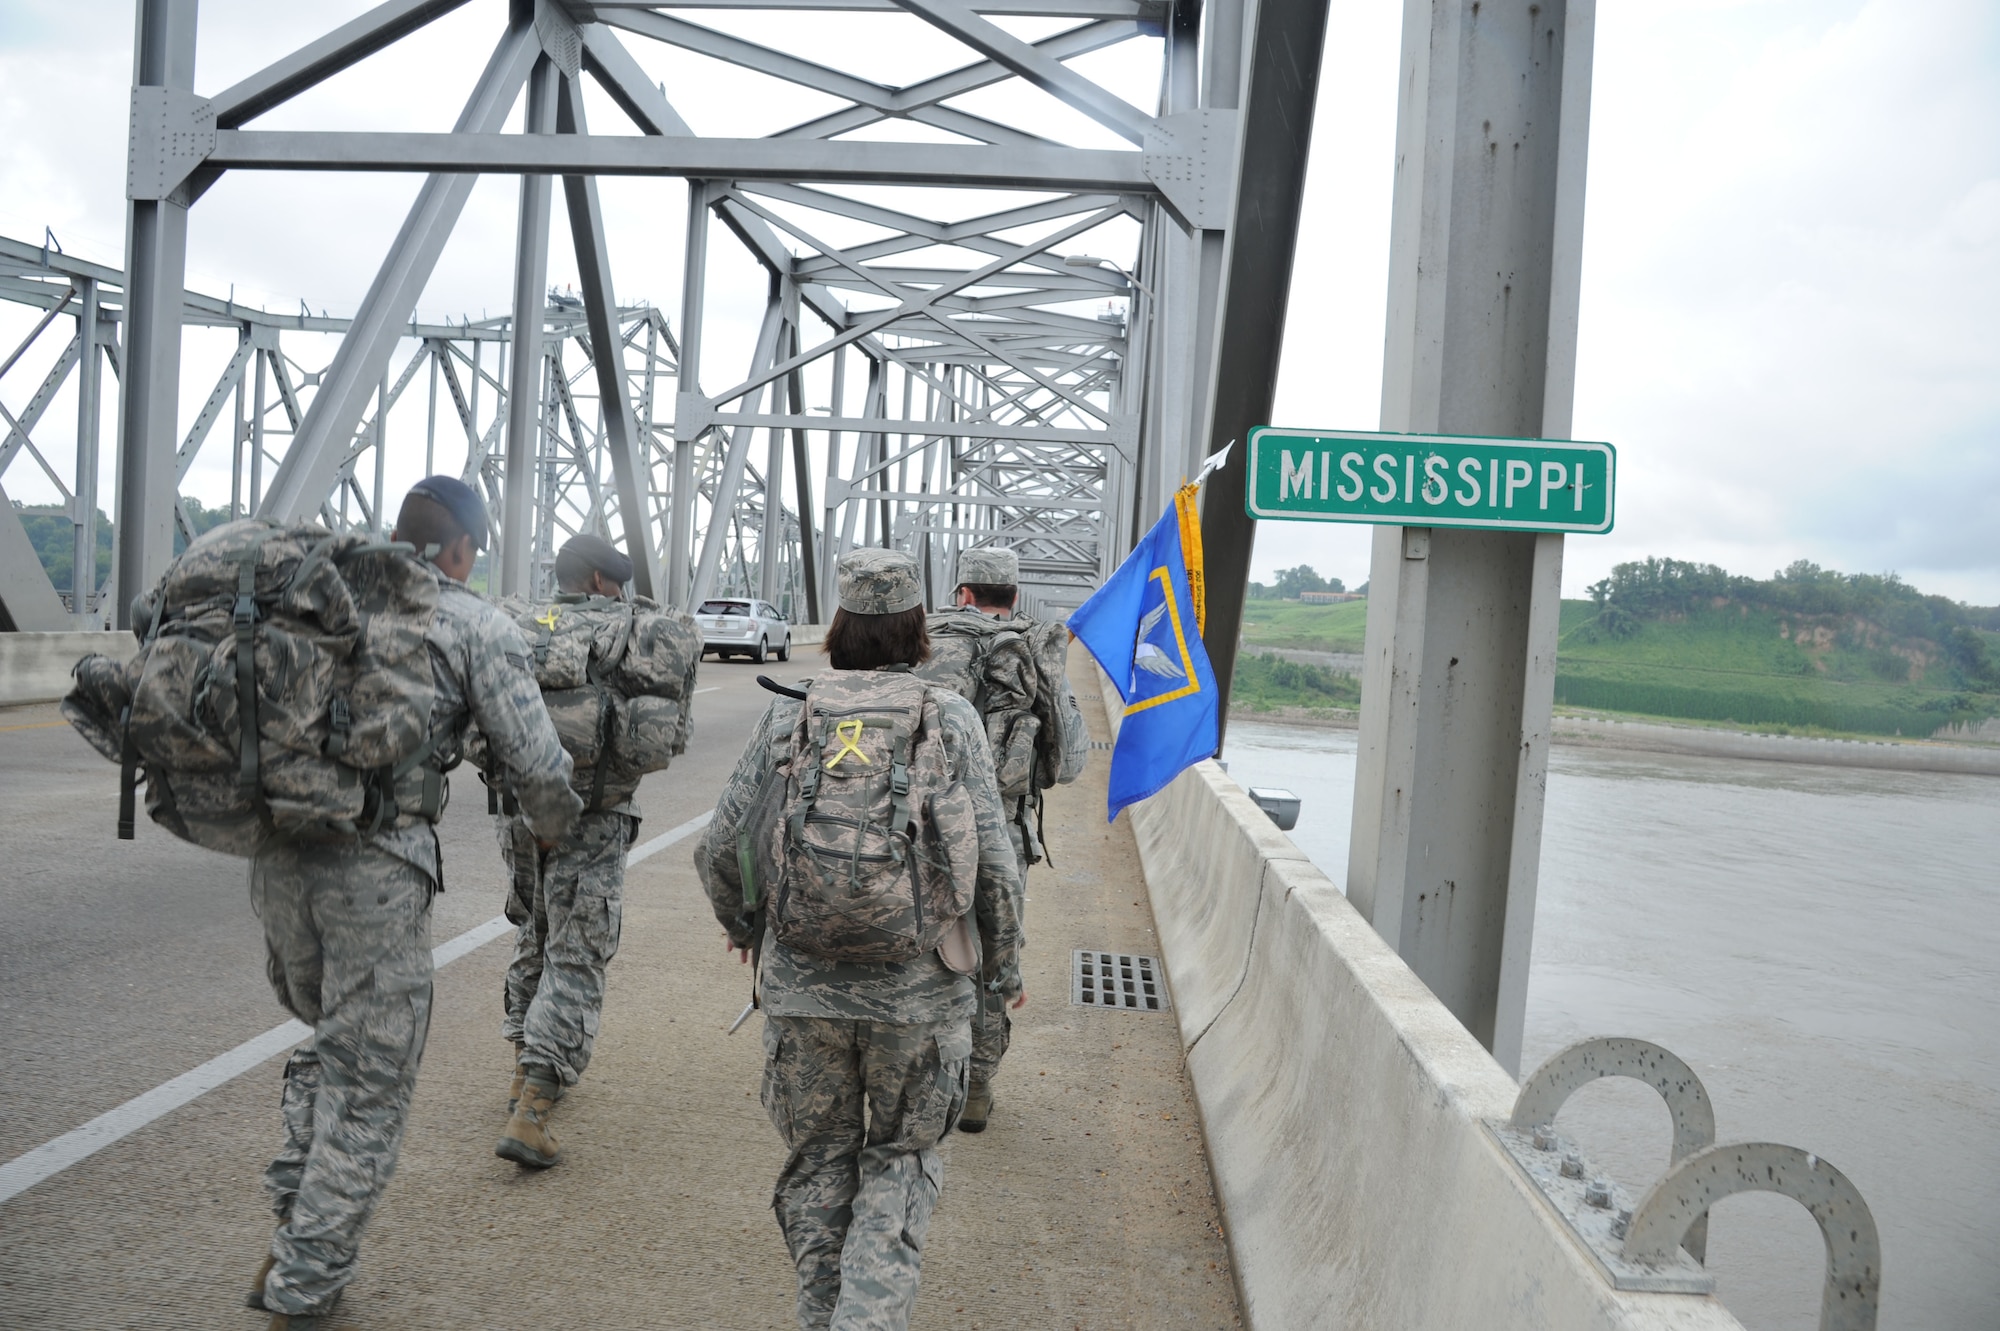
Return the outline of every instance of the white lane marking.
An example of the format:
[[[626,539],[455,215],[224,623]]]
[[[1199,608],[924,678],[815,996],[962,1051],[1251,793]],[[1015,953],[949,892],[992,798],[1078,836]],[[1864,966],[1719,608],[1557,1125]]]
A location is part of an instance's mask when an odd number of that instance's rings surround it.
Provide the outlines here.
[[[433,953],[434,970],[445,966],[515,928],[502,914],[473,928],[434,948]]]
[[[279,1025],[35,1148],[0,1166],[0,1204],[5,1202],[303,1041],[312,1031],[294,1019]],[[513,929],[503,914],[480,924],[433,949],[433,969],[440,969]],[[642,861],[697,832],[711,821],[712,810],[633,849],[627,856],[628,865]]]
[[[295,1019],[262,1034],[201,1065],[0,1166],[0,1202],[4,1202],[261,1063],[306,1038],[311,1030]]]
[[[717,691],[723,686],[711,686],[695,690],[693,696],[698,696],[710,692]],[[62,723],[51,723],[54,724],[64,724]]]
[[[713,815],[712,810],[636,847],[627,855],[627,867],[638,863],[670,847],[707,826]]]

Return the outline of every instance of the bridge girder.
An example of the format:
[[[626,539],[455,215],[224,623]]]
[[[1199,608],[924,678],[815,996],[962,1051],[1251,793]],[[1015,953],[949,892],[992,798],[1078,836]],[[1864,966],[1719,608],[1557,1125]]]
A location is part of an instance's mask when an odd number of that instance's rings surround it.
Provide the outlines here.
[[[169,552],[155,528],[162,458],[181,478],[234,395],[238,400],[234,503],[268,516],[380,525],[383,459],[415,436],[380,424],[415,385],[431,394],[426,457],[436,454],[438,401],[466,436],[464,473],[484,487],[501,526],[497,587],[541,590],[554,543],[575,529],[626,537],[654,593],[678,604],[722,588],[757,592],[804,617],[829,606],[837,555],[858,544],[901,545],[917,553],[942,600],[961,549],[997,542],[1020,550],[1028,603],[1067,604],[1111,568],[1207,451],[1221,270],[1237,205],[1246,18],[1283,0],[703,0],[698,4],[516,0],[450,132],[382,134],[260,128],[259,117],[461,7],[443,0],[390,0],[212,97],[192,89],[193,5],[184,0],[141,0],[130,181],[134,275],[99,274],[114,290],[135,283],[138,322],[121,421],[121,475],[151,488],[120,500],[122,545],[114,607],[157,576]],[[353,319],[255,315],[191,294],[178,312],[188,323],[238,327],[243,344],[185,438],[178,399],[178,323],[146,301],[184,268],[189,211],[225,170],[412,170],[428,177]],[[476,174],[498,172],[524,181],[514,317],[444,327],[412,318]],[[612,310],[613,266],[591,180],[606,173],[686,179],[690,215],[679,326],[645,306]],[[837,105],[763,137],[697,135],[639,56],[664,51],[766,75]],[[958,68],[863,76],[785,49],[786,11],[899,14],[964,48]],[[740,376],[703,357],[711,247],[731,237],[768,275],[764,335]],[[506,368],[515,333],[542,303],[550,176],[562,176],[584,284],[581,310],[549,306]],[[1158,63],[1158,97],[1141,107],[1089,76],[1087,60],[1137,43]],[[1071,129],[1006,124],[991,94],[1035,88],[1078,114]],[[332,362],[311,374],[278,343],[294,331],[341,334]],[[631,125],[593,134],[581,115],[585,80],[605,92]],[[39,273],[0,271],[0,299],[50,299]],[[1069,21],[1032,40],[1014,30],[1026,17]],[[525,96],[532,133],[500,132]],[[114,299],[105,326],[134,321]]]

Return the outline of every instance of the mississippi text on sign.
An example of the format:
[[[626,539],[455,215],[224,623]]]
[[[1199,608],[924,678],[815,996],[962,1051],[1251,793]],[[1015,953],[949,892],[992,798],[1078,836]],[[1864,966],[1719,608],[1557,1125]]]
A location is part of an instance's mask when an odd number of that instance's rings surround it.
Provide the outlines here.
[[[1610,531],[1614,519],[1615,450],[1607,443],[1356,432],[1302,432],[1260,427],[1250,432],[1246,512],[1254,518],[1594,533]]]

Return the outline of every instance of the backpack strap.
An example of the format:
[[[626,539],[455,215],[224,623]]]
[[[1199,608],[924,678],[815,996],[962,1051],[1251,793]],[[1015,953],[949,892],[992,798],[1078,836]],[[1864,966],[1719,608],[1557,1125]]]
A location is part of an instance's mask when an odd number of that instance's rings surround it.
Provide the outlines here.
[[[611,650],[602,660],[594,654],[586,657],[586,677],[595,690],[599,708],[597,727],[600,757],[594,767],[587,809],[596,810],[602,800],[610,749],[610,728],[614,715],[610,700],[613,687],[607,680],[608,673],[625,655],[636,629],[637,607],[626,602],[626,612]],[[540,649],[545,658],[548,641],[552,641],[553,629]]]
[[[305,583],[317,569],[320,564],[330,561],[332,548],[339,538],[330,536],[314,545],[300,561],[285,584],[287,589]]]
[[[898,736],[893,745],[891,759],[891,784],[892,806],[889,830],[892,837],[909,841],[911,824],[909,759],[912,736]],[[899,864],[903,858],[899,842],[892,841],[892,846],[896,846],[896,859]]]
[[[237,589],[232,611],[232,622],[236,651],[236,667],[240,731],[239,750],[238,792],[252,802],[262,817],[264,807],[261,794],[260,737],[254,655],[256,619],[255,584],[258,552],[262,543],[261,539],[246,549],[239,559]]]
[[[433,728],[425,742],[398,764],[376,769],[370,779],[376,790],[374,814],[364,832],[370,835],[408,811],[434,823],[442,813],[445,802],[445,775],[443,767],[433,759],[448,740],[457,738],[465,728],[467,713],[458,713],[448,718],[442,727]],[[394,789],[403,779],[421,768],[424,777],[418,806],[405,811],[396,798]]]
[[[139,764],[139,756],[131,734],[132,707],[128,701],[120,716],[121,762],[117,839],[128,841],[135,839],[137,773]],[[154,593],[158,599],[140,647],[141,655],[156,641],[166,615],[163,580]]]
[[[815,733],[811,723],[812,707],[809,697],[800,713],[791,748],[794,755],[794,769],[799,781],[799,795],[787,821],[787,835],[794,843],[801,839],[806,818],[815,803],[822,774],[821,759],[824,749],[823,736]]]
[[[613,712],[609,702],[609,686],[598,682],[596,690],[599,712],[597,728],[599,743],[599,759],[593,766],[593,775],[587,809],[596,810],[601,802],[605,784],[605,776],[610,757],[610,728]]]

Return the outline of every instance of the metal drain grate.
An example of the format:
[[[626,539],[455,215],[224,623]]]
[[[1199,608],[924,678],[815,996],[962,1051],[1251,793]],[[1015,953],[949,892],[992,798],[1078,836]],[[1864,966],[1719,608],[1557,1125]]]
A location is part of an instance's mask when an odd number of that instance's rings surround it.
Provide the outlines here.
[[[1073,951],[1072,1005],[1144,1012],[1162,1012],[1170,1009],[1170,999],[1158,959],[1151,957],[1091,950]]]
[[[1115,747],[1115,742],[1111,741],[1089,741],[1090,750],[1108,751]]]

